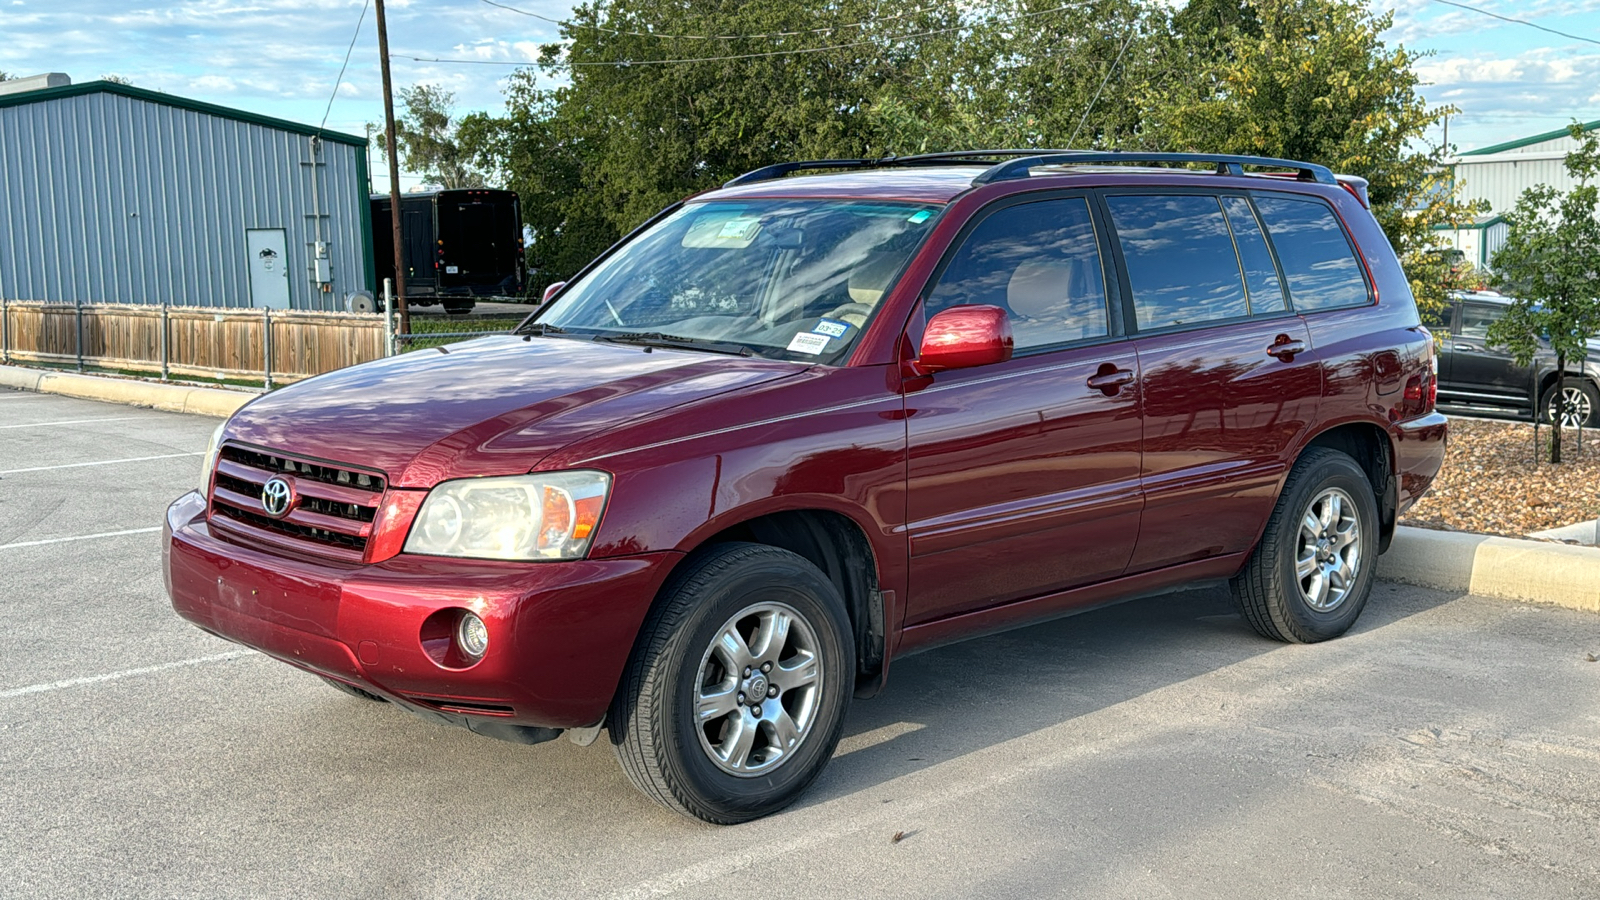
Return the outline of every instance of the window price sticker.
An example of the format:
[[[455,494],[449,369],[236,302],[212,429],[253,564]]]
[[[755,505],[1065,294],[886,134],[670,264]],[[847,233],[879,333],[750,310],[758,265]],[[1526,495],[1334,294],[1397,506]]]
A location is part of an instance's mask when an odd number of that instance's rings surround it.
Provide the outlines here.
[[[825,334],[811,333],[799,333],[794,336],[787,348],[790,351],[813,355],[819,354],[825,350],[831,338]]]

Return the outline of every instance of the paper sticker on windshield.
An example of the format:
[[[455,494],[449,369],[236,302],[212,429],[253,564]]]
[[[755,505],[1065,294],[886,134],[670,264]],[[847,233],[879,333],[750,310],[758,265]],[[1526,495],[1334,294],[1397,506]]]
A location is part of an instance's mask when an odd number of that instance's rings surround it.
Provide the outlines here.
[[[908,221],[914,224],[920,224],[926,221],[932,216],[932,212],[928,210],[920,210],[909,217]]]
[[[761,222],[759,218],[750,216],[703,216],[690,227],[681,242],[682,246],[692,249],[742,249],[749,246],[761,231]]]
[[[842,338],[852,325],[847,323],[829,319],[822,319],[813,330],[816,333],[826,335],[831,338]]]
[[[787,348],[790,351],[814,355],[819,354],[825,350],[831,338],[825,334],[811,333],[799,333],[794,336]]]

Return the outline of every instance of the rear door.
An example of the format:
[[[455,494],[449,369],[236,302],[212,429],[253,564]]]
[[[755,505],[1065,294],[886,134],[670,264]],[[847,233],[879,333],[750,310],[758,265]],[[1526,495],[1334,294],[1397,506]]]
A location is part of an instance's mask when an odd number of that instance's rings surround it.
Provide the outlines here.
[[[1141,504],[1138,360],[1106,298],[1116,294],[1104,263],[1103,226],[1086,194],[1070,193],[994,209],[968,231],[924,295],[925,315],[962,304],[989,304],[1008,310],[1016,338],[1015,358],[1005,363],[945,372],[908,382],[905,398],[909,446],[908,525],[912,563],[906,625],[1116,577],[1124,572],[1136,538]]]
[[[1506,348],[1491,345],[1487,338],[1489,326],[1505,314],[1506,306],[1465,300],[1461,306],[1459,327],[1449,341],[1451,360],[1448,402],[1533,409],[1536,386],[1533,365],[1519,366]]]
[[[1106,192],[1103,199],[1115,237],[1113,244],[1127,294],[1125,315],[1136,330],[1143,399],[1143,455],[1141,477],[1146,503],[1138,541],[1128,569],[1129,574],[1249,550],[1263,526],[1289,461],[1288,454],[1313,421],[1321,398],[1321,374],[1305,323],[1288,309],[1283,284],[1250,201],[1242,195],[1171,191]]]

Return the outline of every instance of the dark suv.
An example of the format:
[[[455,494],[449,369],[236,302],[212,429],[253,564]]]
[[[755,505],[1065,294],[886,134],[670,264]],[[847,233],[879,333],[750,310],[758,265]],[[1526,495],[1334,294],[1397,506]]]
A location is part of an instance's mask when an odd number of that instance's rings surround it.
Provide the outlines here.
[[[606,730],[631,781],[666,807],[716,823],[744,822],[790,804],[832,756],[851,700],[878,691],[894,658],[935,645],[1198,583],[1228,582],[1246,622],[1268,638],[1309,643],[1343,634],[1360,614],[1396,519],[1428,488],[1443,460],[1447,421],[1433,409],[1433,350],[1394,252],[1366,206],[1363,183],[1310,164],[1242,157],[1001,151],[775,165],[666,209],[553,293],[515,333],[350,367],[261,396],[218,429],[200,485],[169,508],[165,544],[167,581],[176,611],[201,627],[321,676],[344,691],[496,737],[536,744],[564,732],[586,744]]]
[[[1512,300],[1500,294],[1486,291],[1457,293],[1445,309],[1427,317],[1425,324],[1440,335],[1438,405],[1451,412],[1532,421],[1534,410],[1541,410],[1541,421],[1548,422],[1559,416],[1563,425],[1592,427],[1600,423],[1600,364],[1586,360],[1568,361],[1566,377],[1558,385],[1556,353],[1543,343],[1529,366],[1518,365],[1508,351],[1487,342],[1489,324],[1502,317]]]

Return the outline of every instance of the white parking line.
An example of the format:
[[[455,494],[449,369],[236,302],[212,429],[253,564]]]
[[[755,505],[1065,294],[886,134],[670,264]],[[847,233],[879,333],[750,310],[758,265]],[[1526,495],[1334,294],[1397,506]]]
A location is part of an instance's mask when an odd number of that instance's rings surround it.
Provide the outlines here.
[[[150,527],[77,536],[63,537],[5,544],[0,544],[0,550],[37,546],[119,536],[150,533],[160,531],[162,526]]]
[[[89,462],[85,462],[47,466],[40,466],[7,470],[0,470],[0,476],[20,473],[105,465],[203,455],[204,451],[189,452]]]
[[[0,699],[6,699],[32,694],[50,692],[73,687],[116,680],[178,668],[232,659],[252,654],[250,650],[236,650],[218,654],[98,675],[68,679],[54,682],[0,690]]]
[[[82,424],[131,420],[140,417],[109,417],[107,418],[99,418],[76,420],[67,420],[9,425],[0,425],[0,429],[10,429]]]

